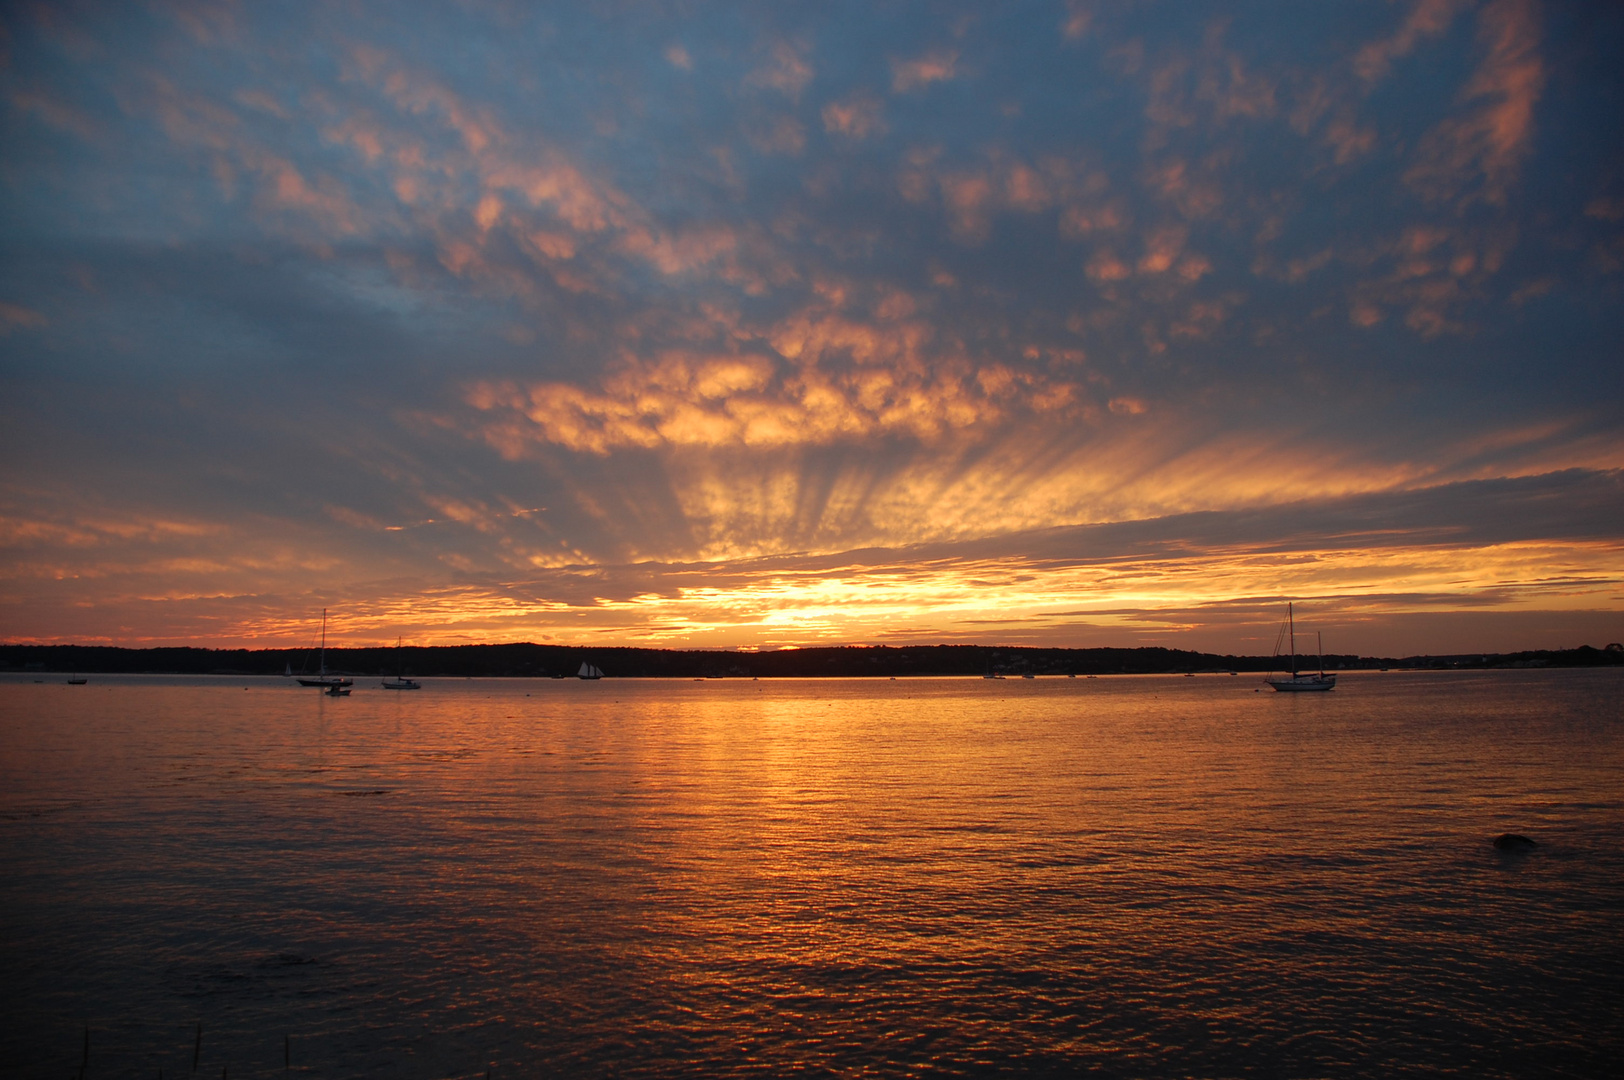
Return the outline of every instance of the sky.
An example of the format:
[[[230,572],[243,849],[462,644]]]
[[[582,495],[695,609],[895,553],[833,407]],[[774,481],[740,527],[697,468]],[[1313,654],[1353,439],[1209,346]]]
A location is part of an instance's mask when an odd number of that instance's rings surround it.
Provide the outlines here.
[[[1624,6],[1523,0],[1318,3],[378,3],[10,3],[0,8],[0,640],[272,648],[309,643],[328,608],[333,644],[532,642],[755,649],[831,644],[1150,645],[1266,655],[1288,600],[1329,651],[1395,655],[1605,645],[1624,628]]]

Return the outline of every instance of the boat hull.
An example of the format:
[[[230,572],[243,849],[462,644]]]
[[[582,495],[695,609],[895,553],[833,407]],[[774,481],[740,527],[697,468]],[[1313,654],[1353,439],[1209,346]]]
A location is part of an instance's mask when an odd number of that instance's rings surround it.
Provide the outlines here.
[[[1275,691],[1282,692],[1305,692],[1328,691],[1335,688],[1335,676],[1329,676],[1325,678],[1311,677],[1301,677],[1293,679],[1266,680]]]
[[[300,686],[321,688],[348,687],[353,685],[353,680],[349,679],[327,678],[316,677],[318,678],[300,678],[296,680]]]

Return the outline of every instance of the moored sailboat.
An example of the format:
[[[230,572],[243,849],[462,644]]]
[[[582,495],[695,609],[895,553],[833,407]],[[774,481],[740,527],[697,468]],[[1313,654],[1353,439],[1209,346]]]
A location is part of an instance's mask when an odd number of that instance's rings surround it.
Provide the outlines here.
[[[327,618],[327,610],[323,609],[319,670],[318,675],[311,677],[300,676],[297,680],[300,686],[317,687],[325,689],[345,688],[353,685],[353,680],[341,676],[328,674],[325,665],[325,630]]]
[[[1319,670],[1317,674],[1299,672],[1295,644],[1294,613],[1292,604],[1288,602],[1288,618],[1286,627],[1281,628],[1289,634],[1290,660],[1290,676],[1286,678],[1271,678],[1264,680],[1277,692],[1328,691],[1335,688],[1336,676],[1326,674],[1323,669],[1323,653],[1322,638],[1319,638]],[[1277,637],[1276,652],[1277,657],[1279,641]]]
[[[421,689],[421,683],[415,680],[404,676],[402,663],[400,658],[401,640],[397,639],[397,670],[394,679],[385,679],[382,683],[382,688],[394,690],[414,690]]]

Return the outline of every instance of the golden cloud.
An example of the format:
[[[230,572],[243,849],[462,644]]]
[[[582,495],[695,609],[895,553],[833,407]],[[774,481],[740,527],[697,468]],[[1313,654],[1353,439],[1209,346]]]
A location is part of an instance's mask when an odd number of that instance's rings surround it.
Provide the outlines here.
[[[994,426],[1018,411],[1055,411],[1076,401],[1075,386],[995,364],[974,367],[963,360],[922,364],[916,360],[921,329],[909,324],[895,331],[830,318],[784,328],[775,341],[783,355],[801,363],[782,365],[753,354],[707,356],[671,351],[650,362],[628,359],[595,390],[565,383],[478,382],[467,391],[468,404],[499,419],[493,443],[511,455],[524,436],[577,451],[603,455],[618,449],[818,446],[894,435],[931,443],[951,433]],[[816,359],[839,351],[855,361],[843,369],[823,369]]]

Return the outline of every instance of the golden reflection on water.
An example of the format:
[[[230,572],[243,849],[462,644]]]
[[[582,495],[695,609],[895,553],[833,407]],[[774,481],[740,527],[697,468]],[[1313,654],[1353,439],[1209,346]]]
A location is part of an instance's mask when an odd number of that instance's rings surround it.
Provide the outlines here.
[[[1391,1062],[1461,1069],[1544,1060],[1503,1037],[1508,1008],[1574,1061],[1599,1061],[1619,996],[1573,997],[1573,981],[1618,990],[1618,969],[1596,945],[1619,936],[1620,680],[1615,672],[1347,675],[1334,694],[1307,700],[1259,692],[1253,678],[628,682],[428,680],[423,692],[329,699],[273,681],[95,680],[89,687],[0,683],[0,828],[11,873],[0,894],[12,933],[2,972],[27,1020],[6,1037],[11,1060],[55,1069],[88,1015],[102,1044],[154,1069],[183,1066],[185,1025],[203,1017],[234,1072],[280,1061],[265,1034],[292,1030],[325,1075],[477,1075],[488,1064],[589,1074],[815,1070],[872,1072],[1103,1069],[1112,1073],[1381,1071]],[[1506,860],[1487,843],[1508,829],[1540,838],[1535,857]]]

